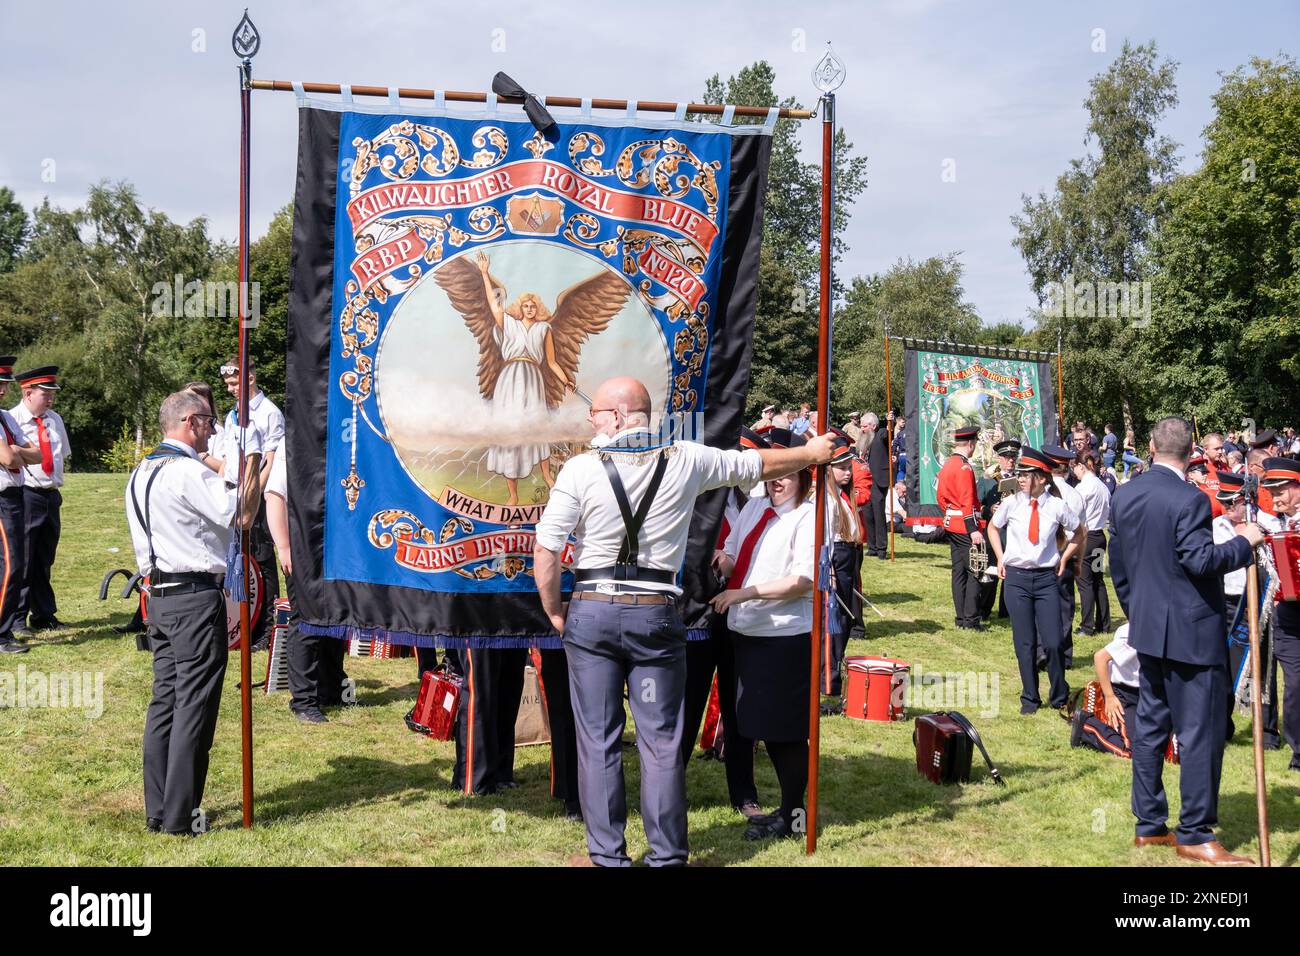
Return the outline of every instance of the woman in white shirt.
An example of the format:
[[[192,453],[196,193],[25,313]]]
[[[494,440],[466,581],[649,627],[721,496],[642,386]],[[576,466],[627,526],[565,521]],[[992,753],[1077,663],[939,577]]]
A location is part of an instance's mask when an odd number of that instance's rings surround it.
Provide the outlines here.
[[[1026,446],[1022,448],[1016,470],[1020,491],[1012,498],[999,504],[991,524],[1007,531],[1005,546],[997,533],[987,537],[998,563],[998,575],[1003,579],[1007,608],[1012,624],[1014,646],[1022,681],[1021,715],[1032,715],[1041,705],[1035,656],[1036,644],[1045,652],[1050,686],[1049,704],[1056,709],[1065,704],[1070,690],[1065,680],[1064,637],[1058,581],[1086,539],[1086,525],[1051,491],[1052,460],[1042,452]],[[1063,547],[1058,537],[1058,530],[1074,535]]]
[[[767,494],[746,503],[724,546],[723,570],[728,578],[728,588],[712,599],[714,611],[727,614],[735,651],[737,724],[743,748],[752,754],[752,740],[764,740],[781,788],[781,805],[775,814],[751,818],[744,837],[749,840],[796,835],[796,822],[803,819],[808,760],[808,725],[811,675],[810,652],[814,565],[814,504],[808,499],[813,478],[809,470],[765,483]],[[783,429],[774,429],[768,438],[775,448],[803,441]]]

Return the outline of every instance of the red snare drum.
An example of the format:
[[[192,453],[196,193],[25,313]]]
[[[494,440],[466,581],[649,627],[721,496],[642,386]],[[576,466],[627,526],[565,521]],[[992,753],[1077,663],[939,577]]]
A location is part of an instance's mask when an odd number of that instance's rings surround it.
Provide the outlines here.
[[[405,717],[406,724],[411,731],[439,740],[451,740],[463,683],[461,678],[442,669],[438,668],[424,672],[416,705]]]
[[[248,573],[245,582],[249,605],[250,643],[254,639],[250,636],[262,614],[263,588],[263,576],[259,565],[252,556],[248,555]],[[236,602],[226,592],[226,601],[228,632],[228,646],[232,651],[240,648],[240,604]]]
[[[1277,601],[1300,601],[1300,531],[1285,531],[1270,535],[1267,539],[1271,549],[1278,576]]]
[[[852,656],[846,658],[846,678],[844,683],[843,714],[854,719],[877,721],[902,720],[905,713],[905,689],[910,667],[909,663],[896,659],[874,656]]]

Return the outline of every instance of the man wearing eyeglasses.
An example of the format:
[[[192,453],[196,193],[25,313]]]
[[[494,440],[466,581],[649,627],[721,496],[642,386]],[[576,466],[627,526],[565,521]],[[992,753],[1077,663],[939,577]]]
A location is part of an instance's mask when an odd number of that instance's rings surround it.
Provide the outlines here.
[[[221,448],[212,452],[216,459],[237,458],[238,452],[237,438],[246,437],[251,430],[257,432],[263,464],[260,476],[260,494],[264,494],[271,467],[284,436],[285,422],[283,413],[257,385],[256,374],[250,357],[248,361],[249,427],[243,431],[237,426],[238,404],[227,414],[223,427]],[[274,622],[274,604],[280,593],[280,584],[273,541],[263,506],[250,530],[251,553],[261,572],[262,591],[261,614],[252,624],[251,641],[254,650],[266,650]],[[238,358],[232,358],[219,369],[228,393],[238,401],[240,381],[240,368]],[[227,482],[231,481],[235,471],[227,471]],[[245,446],[246,457],[251,446]]]
[[[688,441],[663,441],[650,431],[651,399],[643,383],[624,376],[604,382],[595,393],[589,418],[594,431],[591,452],[570,458],[560,471],[535,534],[534,571],[542,606],[554,629],[563,633],[577,737],[580,803],[587,833],[588,861],[598,866],[630,867],[625,840],[626,811],[621,754],[624,686],[636,724],[640,756],[641,808],[649,849],[645,862],[652,866],[685,865],[688,853],[685,780],[681,746],[685,722],[686,634],[676,604],[682,590],[677,585],[697,496],[712,489],[773,479],[831,459],[831,437],[818,435],[799,448],[724,450]],[[560,556],[571,534],[575,535],[572,602],[562,605]]]
[[[9,412],[0,410],[0,515],[0,558],[3,562],[3,575],[0,584],[0,653],[16,654],[28,652],[29,646],[16,639],[12,631],[17,614],[20,589],[25,577],[25,542],[24,467],[41,461],[40,451],[26,441],[18,424]],[[14,382],[13,367],[15,356],[0,356],[0,398],[4,397],[9,383]]]
[[[153,695],[147,711],[143,741],[145,805],[148,830],[176,835],[196,835],[206,830],[206,818],[200,809],[228,654],[226,612],[223,582],[232,526],[248,527],[260,504],[260,454],[247,455],[242,495],[197,459],[206,449],[215,423],[206,399],[186,390],[167,397],[158,413],[163,442],[139,464],[128,482],[125,496],[127,517],[139,570],[148,577],[150,647],[153,653]]]

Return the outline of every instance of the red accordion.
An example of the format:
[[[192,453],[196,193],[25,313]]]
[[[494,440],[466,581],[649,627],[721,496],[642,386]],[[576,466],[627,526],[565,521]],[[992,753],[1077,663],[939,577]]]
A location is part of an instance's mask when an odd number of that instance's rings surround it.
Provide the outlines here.
[[[348,655],[352,657],[367,657],[383,659],[398,659],[413,656],[414,650],[408,645],[397,644],[370,638],[353,638],[348,641]]]
[[[1103,723],[1113,727],[1106,714],[1103,690],[1100,682],[1095,680],[1088,683],[1084,691],[1081,709]],[[1179,764],[1181,749],[1176,734],[1171,734],[1165,753],[1165,762],[1172,764]]]
[[[404,718],[409,729],[433,739],[446,741],[451,739],[463,685],[462,678],[441,668],[437,668],[423,673],[419,694],[415,707]]]
[[[1267,540],[1271,549],[1278,578],[1277,601],[1300,601],[1300,531],[1285,531],[1269,535]]]

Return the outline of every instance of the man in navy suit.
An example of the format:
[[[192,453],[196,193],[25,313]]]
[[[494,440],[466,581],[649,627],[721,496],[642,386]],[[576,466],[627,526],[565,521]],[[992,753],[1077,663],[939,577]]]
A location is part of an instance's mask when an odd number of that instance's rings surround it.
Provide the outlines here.
[[[1181,856],[1217,865],[1251,865],[1251,860],[1229,853],[1215,838],[1227,699],[1227,662],[1222,575],[1247,565],[1263,536],[1256,524],[1243,525],[1234,540],[1215,546],[1208,498],[1184,478],[1192,447],[1192,427],[1182,418],[1168,417],[1156,423],[1150,441],[1154,464],[1147,474],[1120,486],[1112,500],[1110,558],[1114,586],[1130,623],[1130,644],[1139,654],[1139,699],[1132,741],[1132,808],[1137,820],[1135,845],[1174,845]],[[1168,806],[1162,782],[1163,755],[1171,733],[1176,733],[1181,747],[1181,813],[1176,837],[1166,829]]]

